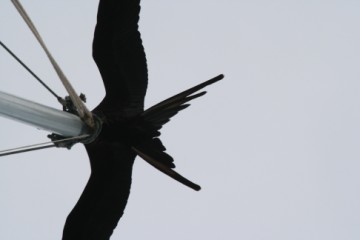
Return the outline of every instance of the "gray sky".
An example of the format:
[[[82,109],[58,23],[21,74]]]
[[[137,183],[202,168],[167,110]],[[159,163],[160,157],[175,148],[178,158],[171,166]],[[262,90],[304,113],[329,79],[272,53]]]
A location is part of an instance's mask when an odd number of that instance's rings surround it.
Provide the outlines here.
[[[170,153],[176,160],[178,171],[201,185],[203,189],[199,193],[186,188],[137,159],[134,170],[132,191],[126,211],[112,239],[196,239],[245,239],[249,240],[344,239],[354,240],[360,238],[359,174],[360,162],[360,98],[360,29],[360,2],[349,0],[323,1],[319,0],[291,1],[280,0],[226,1],[171,1],[159,0],[155,1],[143,1],[140,26],[149,64],[149,87],[146,100],[148,106],[220,73],[225,73],[226,80],[208,88],[208,94],[193,103],[191,107],[174,118],[163,130],[162,138]],[[72,150],[54,149],[0,158],[0,239],[32,239],[37,240],[60,239],[65,218],[78,199],[89,175],[89,162],[83,146],[77,144]],[[104,95],[101,79],[91,56],[91,46],[98,2],[94,0],[41,1],[22,1],[51,51],[78,92],[86,92],[89,108],[95,107]],[[62,96],[65,92],[43,52],[10,2],[5,0],[0,2],[0,38],[24,60],[32,69]],[[4,51],[0,49],[0,68],[1,90],[58,108],[57,102]],[[47,141],[45,131],[0,118],[0,149]]]

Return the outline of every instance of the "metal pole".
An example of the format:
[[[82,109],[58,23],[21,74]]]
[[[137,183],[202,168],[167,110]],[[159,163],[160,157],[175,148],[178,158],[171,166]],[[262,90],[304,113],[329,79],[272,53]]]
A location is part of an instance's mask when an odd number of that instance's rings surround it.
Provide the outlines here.
[[[59,134],[66,137],[83,135],[89,133],[88,127],[82,121],[78,116],[53,108],[31,101],[6,93],[0,91],[0,116],[16,120],[36,127],[44,130]]]

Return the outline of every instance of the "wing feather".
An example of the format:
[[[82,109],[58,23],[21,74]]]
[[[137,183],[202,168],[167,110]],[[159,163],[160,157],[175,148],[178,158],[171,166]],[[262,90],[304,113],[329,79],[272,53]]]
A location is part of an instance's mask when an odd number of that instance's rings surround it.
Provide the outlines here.
[[[146,57],[140,34],[138,27],[140,8],[139,0],[125,1],[107,1],[100,1],[97,19],[97,24],[95,29],[93,45],[93,57],[97,65],[102,77],[106,94],[104,99],[96,109],[105,112],[109,112],[128,117],[138,114],[143,111],[144,103],[148,80],[148,75]]]

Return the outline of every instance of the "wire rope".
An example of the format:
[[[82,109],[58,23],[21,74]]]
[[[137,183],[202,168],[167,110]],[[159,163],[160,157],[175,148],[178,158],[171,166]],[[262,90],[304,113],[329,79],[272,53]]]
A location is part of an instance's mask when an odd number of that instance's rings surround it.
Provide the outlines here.
[[[79,116],[82,120],[86,122],[86,124],[92,128],[94,127],[94,122],[92,114],[86,107],[80,98],[59,66],[55,60],[46,46],[44,42],[32,21],[21,4],[18,0],[11,0],[15,7],[30,29],[34,35],[45,52],[52,65],[68,93],[72,101],[78,112]]]
[[[16,56],[16,54],[12,51],[1,41],[0,40],[0,44],[17,62],[19,63],[43,86],[55,97],[57,98],[57,99],[60,103],[64,100],[57,94],[43,81],[23,62],[20,58]]]
[[[72,143],[76,143],[89,137],[91,135],[86,134],[74,137],[66,138],[49,142],[45,142],[36,144],[29,145],[15,148],[8,149],[0,151],[0,157],[5,156],[21,153],[38,150],[54,147],[58,147],[61,144]]]

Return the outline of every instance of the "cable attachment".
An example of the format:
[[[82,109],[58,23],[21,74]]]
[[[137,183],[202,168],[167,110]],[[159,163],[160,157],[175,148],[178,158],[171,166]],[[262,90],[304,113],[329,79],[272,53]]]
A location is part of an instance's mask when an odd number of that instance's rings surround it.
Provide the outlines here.
[[[86,134],[78,136],[72,137],[65,137],[58,134],[53,133],[48,135],[47,137],[51,139],[52,143],[57,147],[62,148],[72,149],[70,148],[77,143],[89,144],[89,143],[93,142],[97,138],[101,131],[103,122],[102,119],[95,115],[93,115],[94,117],[94,122],[95,126],[92,130],[91,134]]]
[[[75,115],[79,116],[79,114],[77,110],[75,105],[74,105],[72,100],[70,96],[65,96],[65,98],[60,101],[63,107],[63,111],[71,113]],[[85,103],[86,103],[86,98],[85,94],[81,93],[79,96],[80,99]]]
[[[53,133],[46,136],[49,138],[50,138],[54,145],[59,148],[64,148],[71,149],[72,146],[79,142],[79,139],[70,139],[70,140],[66,137]]]

